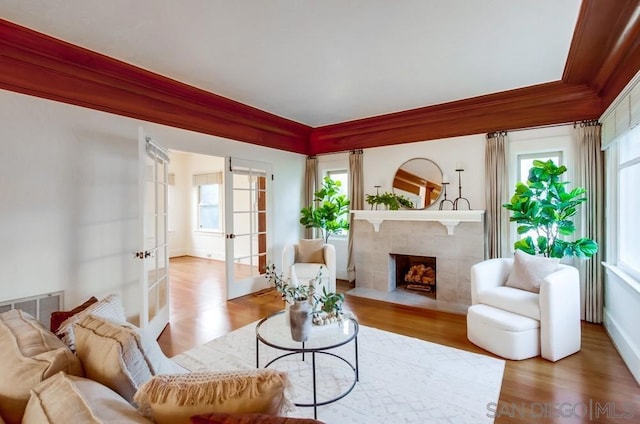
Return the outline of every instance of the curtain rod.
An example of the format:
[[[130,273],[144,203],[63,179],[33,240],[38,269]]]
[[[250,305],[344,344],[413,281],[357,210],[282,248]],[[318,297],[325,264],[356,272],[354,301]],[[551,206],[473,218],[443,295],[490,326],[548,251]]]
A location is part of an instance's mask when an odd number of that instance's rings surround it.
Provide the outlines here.
[[[513,129],[511,130],[498,130],[493,132],[487,133],[487,138],[490,138],[501,133],[507,133],[530,130],[539,129],[558,127],[569,125],[573,125],[574,129],[578,125],[588,125],[586,126],[595,125],[601,125],[597,119],[587,120],[569,122],[531,127]]]

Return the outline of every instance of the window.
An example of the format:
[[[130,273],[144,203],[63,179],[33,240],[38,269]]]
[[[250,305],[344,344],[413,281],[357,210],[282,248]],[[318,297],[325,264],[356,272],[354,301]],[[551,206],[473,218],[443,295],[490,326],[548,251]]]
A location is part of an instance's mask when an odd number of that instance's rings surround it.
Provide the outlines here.
[[[545,161],[552,160],[557,166],[562,164],[562,151],[557,151],[555,152],[548,152],[538,153],[524,154],[518,155],[518,182],[526,182],[528,178],[528,173],[533,164],[534,160]]]
[[[197,188],[197,226],[199,231],[219,232],[222,231],[222,173],[218,173],[194,175],[194,184]]]
[[[640,193],[637,189],[637,184],[640,179],[640,126],[636,126],[633,130],[628,133],[619,140],[618,161],[618,182],[619,186],[618,195],[618,266],[636,278],[640,280],[640,246],[637,241],[640,230],[640,221],[636,218],[640,207]]]
[[[517,155],[518,165],[518,175],[517,173],[518,182],[527,183],[529,171],[533,166],[533,161],[545,161],[551,160],[558,166],[562,164],[562,151],[556,151],[554,152],[546,152],[523,154]],[[535,230],[531,230],[525,233],[517,235],[520,239],[531,237],[535,240],[538,235]]]
[[[326,175],[335,181],[340,181],[341,186],[340,187],[340,193],[345,195],[348,199],[349,195],[348,172],[346,169],[335,169],[326,171]],[[343,237],[348,235],[348,230],[344,230],[339,234],[338,234],[333,237]],[[347,217],[348,220],[348,214]]]
[[[348,175],[348,170],[330,170],[325,174],[335,181],[340,181],[341,185],[341,193],[348,197],[349,196]]]

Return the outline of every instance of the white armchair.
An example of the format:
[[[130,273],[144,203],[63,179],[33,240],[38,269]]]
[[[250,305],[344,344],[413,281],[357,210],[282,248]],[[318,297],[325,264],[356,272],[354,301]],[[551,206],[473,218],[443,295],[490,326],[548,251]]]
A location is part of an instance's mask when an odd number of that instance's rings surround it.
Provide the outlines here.
[[[472,306],[468,309],[467,322],[467,335],[471,342],[489,351],[505,358],[518,360],[540,355],[549,361],[557,361],[580,350],[581,340],[579,275],[576,268],[560,264],[558,270],[547,275],[541,282],[538,293],[511,287],[505,285],[512,270],[514,262],[513,258],[497,258],[478,263],[471,268],[471,288]]]
[[[325,286],[329,292],[336,292],[336,258],[335,247],[330,244],[323,244],[323,240],[319,239],[312,240],[302,240],[297,244],[285,246],[283,252],[282,263],[283,277],[287,279],[290,275],[291,266],[294,266],[296,275],[299,281],[304,282],[314,279],[317,275],[321,267],[324,267],[321,279],[321,285]],[[322,292],[322,287],[316,287],[316,291]],[[310,262],[304,262],[310,259]]]

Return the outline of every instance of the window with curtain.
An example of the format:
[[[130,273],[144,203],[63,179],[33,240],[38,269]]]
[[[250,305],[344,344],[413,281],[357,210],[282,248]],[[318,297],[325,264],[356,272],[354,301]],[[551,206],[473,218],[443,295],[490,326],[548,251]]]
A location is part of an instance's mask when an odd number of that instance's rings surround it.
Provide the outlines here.
[[[640,124],[618,140],[618,166],[617,175],[619,187],[617,203],[618,211],[617,229],[618,249],[618,266],[626,272],[632,275],[636,280],[640,280],[640,244],[638,244],[638,235],[640,231],[640,220],[638,220],[638,211],[640,207],[640,193],[637,186],[640,179]]]
[[[194,175],[194,185],[197,189],[197,228],[199,231],[212,232],[219,232],[223,230],[222,211],[222,172]]]

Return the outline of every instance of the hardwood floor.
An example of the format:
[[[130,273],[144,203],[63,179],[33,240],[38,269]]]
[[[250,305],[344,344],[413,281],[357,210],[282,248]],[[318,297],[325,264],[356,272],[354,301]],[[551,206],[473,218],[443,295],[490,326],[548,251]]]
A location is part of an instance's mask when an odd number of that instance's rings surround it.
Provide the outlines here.
[[[538,358],[521,361],[507,361],[498,406],[488,406],[487,414],[498,415],[495,423],[578,423],[582,422],[613,423],[640,423],[640,388],[623,362],[601,325],[582,323],[582,351],[555,363]],[[157,341],[167,356],[172,356],[216,338],[283,308],[282,299],[273,291],[263,295],[252,295],[229,301],[225,301],[224,268],[222,262],[188,257],[171,259],[171,322]],[[346,295],[346,307],[355,313],[361,324],[473,352],[492,355],[470,343],[466,337],[466,322],[464,316],[370,300]],[[340,283],[339,290],[344,291],[349,288]]]

